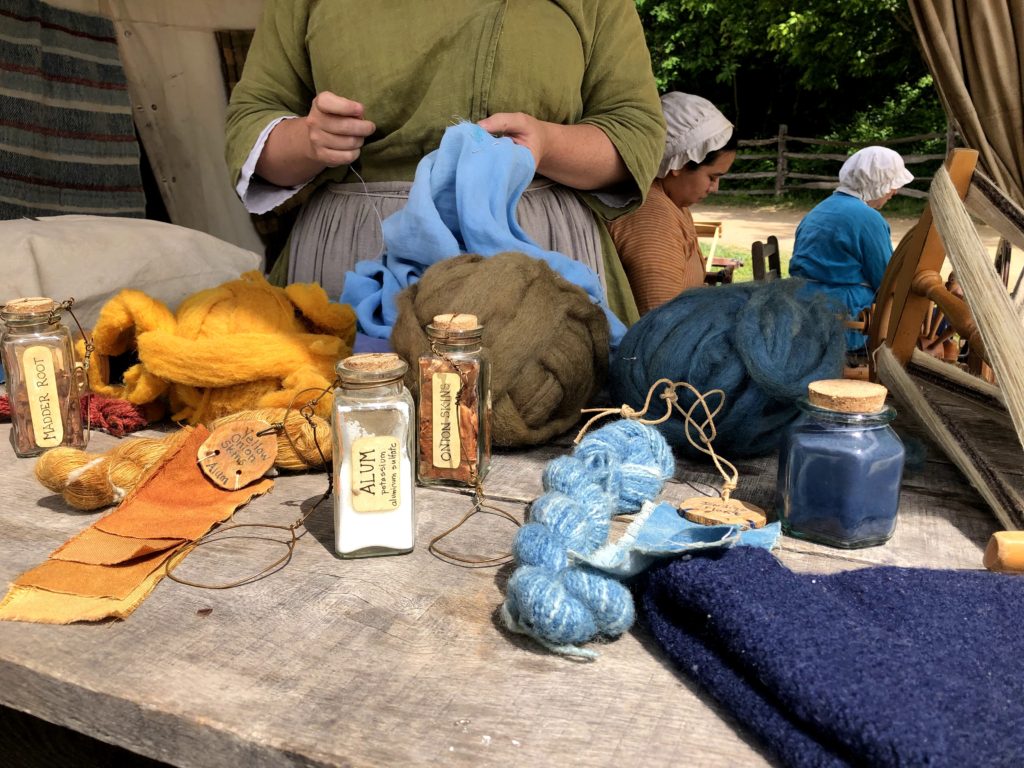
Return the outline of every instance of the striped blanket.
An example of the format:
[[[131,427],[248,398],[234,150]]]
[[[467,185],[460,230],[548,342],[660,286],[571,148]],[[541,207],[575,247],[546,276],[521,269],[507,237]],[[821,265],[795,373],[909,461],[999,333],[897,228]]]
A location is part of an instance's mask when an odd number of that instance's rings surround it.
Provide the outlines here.
[[[55,8],[37,0],[0,0],[0,219],[76,213],[144,217],[145,203],[139,166],[140,153],[133,125],[126,79],[119,60],[114,25],[108,19]]]

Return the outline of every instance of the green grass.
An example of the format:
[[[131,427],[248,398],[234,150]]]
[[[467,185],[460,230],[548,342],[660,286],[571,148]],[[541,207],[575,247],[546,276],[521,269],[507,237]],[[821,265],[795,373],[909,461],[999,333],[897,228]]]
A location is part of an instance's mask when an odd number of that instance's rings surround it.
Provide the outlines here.
[[[723,258],[738,259],[742,261],[742,265],[733,272],[733,282],[743,282],[753,280],[753,272],[751,255],[750,251],[720,243],[717,247],[715,254],[716,258]],[[784,252],[780,252],[780,260],[783,277],[788,276],[788,266],[791,254]],[[702,240],[699,245],[706,258],[710,250],[710,243]]]
[[[717,195],[710,199],[715,206],[740,208],[758,210],[785,210],[807,212],[830,193],[809,191],[787,193],[780,197],[752,195]],[[926,203],[925,199],[897,195],[882,208],[883,216],[895,218],[919,218]],[[738,259],[744,263],[733,272],[734,283],[753,280],[752,265],[750,251],[719,243],[716,250],[716,257]],[[788,269],[791,253],[781,252],[780,259],[783,277],[788,276]],[[705,258],[710,252],[710,241],[702,238],[700,246]]]
[[[740,207],[750,209],[795,210],[809,210],[826,195],[800,194],[792,193],[777,197],[770,195],[751,195],[739,193],[734,193],[731,189],[728,194],[717,194],[707,197],[703,202],[710,205],[725,207]]]
[[[715,206],[778,210],[808,211],[832,193],[829,191],[792,191],[778,197],[767,195],[719,194],[707,198],[705,202]],[[915,198],[903,195],[897,195],[882,208],[883,215],[904,218],[918,218],[922,213],[926,200],[922,198]]]

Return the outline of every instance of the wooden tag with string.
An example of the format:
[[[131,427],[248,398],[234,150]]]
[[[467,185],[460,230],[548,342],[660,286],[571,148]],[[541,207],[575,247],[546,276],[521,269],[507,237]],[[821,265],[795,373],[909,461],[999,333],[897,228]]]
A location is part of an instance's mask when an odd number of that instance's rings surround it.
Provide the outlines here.
[[[273,466],[277,456],[277,441],[275,429],[266,422],[258,420],[245,420],[225,423],[213,430],[199,448],[197,462],[202,472],[217,486],[230,490],[236,490],[263,476]]]
[[[668,420],[676,410],[685,421],[684,434],[688,442],[697,450],[708,455],[723,478],[723,486],[720,497],[693,497],[677,505],[681,514],[689,521],[705,525],[729,524],[741,526],[745,529],[763,527],[767,521],[765,511],[753,504],[730,498],[731,493],[738,486],[739,474],[735,466],[715,451],[712,444],[717,434],[714,418],[722,409],[725,399],[725,391],[718,389],[701,392],[687,382],[674,382],[664,377],[654,382],[649,389],[643,406],[638,410],[626,404],[616,408],[595,408],[582,411],[597,414],[587,421],[574,440],[577,445],[592,424],[605,416],[616,415],[648,425],[655,426]],[[666,402],[666,413],[658,418],[645,418],[659,385],[665,389],[657,397]],[[696,398],[686,411],[680,406],[677,391],[681,388],[688,391]],[[712,407],[708,402],[708,397],[718,397],[718,406]],[[699,422],[694,414],[698,409],[703,411],[703,421]],[[691,427],[697,435],[697,440],[691,433]]]
[[[306,519],[334,494],[333,472],[327,470],[327,488],[324,494],[297,519],[289,525],[265,523],[238,523],[222,524],[202,535],[199,539],[183,544],[165,564],[166,577],[174,581],[195,588],[225,590],[255,582],[274,573],[289,562],[299,540],[307,531],[297,532],[304,524]],[[285,541],[271,537],[240,534],[247,538],[259,538],[282,544],[286,549],[286,553],[259,571],[231,582],[218,584],[196,582],[179,576],[175,571],[185,557],[196,549],[220,540],[220,535],[243,528],[287,531],[289,538]],[[197,463],[205,470],[203,455],[208,459],[222,455],[217,453],[224,441],[217,441],[215,436],[224,435],[230,446],[235,444],[229,427],[239,427],[245,444],[259,445],[272,456],[271,464],[276,461],[278,436],[287,434],[288,415],[292,412],[296,397],[311,391],[319,393],[316,397],[302,406],[299,412],[310,426],[312,442],[320,456],[322,466],[328,467],[330,463],[326,457],[317,434],[317,425],[313,418],[317,403],[337,386],[337,382],[326,388],[308,388],[301,390],[294,395],[280,422],[272,424],[259,420],[229,422],[215,429],[203,443],[198,452],[201,457]],[[265,439],[274,440],[273,450],[267,451]],[[262,462],[250,465],[250,472],[254,471]],[[239,534],[229,534],[226,538]],[[234,520],[234,512],[230,519]]]
[[[679,503],[678,507],[683,516],[689,521],[704,525],[737,525],[745,529],[762,527],[768,522],[764,510],[750,503],[726,497],[719,498],[700,496],[687,499]]]

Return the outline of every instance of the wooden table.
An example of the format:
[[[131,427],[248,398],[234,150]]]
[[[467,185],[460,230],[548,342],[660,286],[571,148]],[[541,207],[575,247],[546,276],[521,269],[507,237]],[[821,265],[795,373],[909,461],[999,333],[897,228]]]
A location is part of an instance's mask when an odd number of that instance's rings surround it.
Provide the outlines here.
[[[164,580],[128,620],[97,625],[50,626],[0,621],[0,704],[160,761],[183,766],[266,765],[538,765],[753,766],[770,764],[739,726],[667,662],[649,635],[639,628],[600,648],[600,660],[588,663],[558,657],[501,628],[496,614],[511,567],[472,570],[447,564],[427,553],[425,543],[468,510],[468,497],[455,491],[418,489],[418,549],[408,556],[342,562],[331,553],[332,515],[329,502],[315,511],[289,565],[268,578],[234,590],[201,590]],[[778,556],[794,570],[827,572],[877,563],[979,569],[983,547],[997,523],[947,460],[934,453],[906,473],[899,526],[893,539],[883,547],[845,552],[785,538]],[[7,424],[0,429],[0,484],[7,498],[0,544],[0,582],[5,584],[100,516],[73,511],[32,479],[33,460],[14,458]],[[490,495],[522,518],[526,503],[540,494],[540,472],[548,460],[567,451],[567,443],[497,455],[487,486]],[[236,539],[194,552],[179,569],[183,577],[220,582],[247,575],[280,554],[266,542]],[[324,475],[280,476],[274,490],[240,513],[241,519],[289,524],[324,492]],[[495,516],[477,516],[448,540],[449,548],[476,555],[507,552],[515,526]],[[740,497],[770,508],[775,482],[775,458],[740,462]],[[664,497],[680,501],[717,480],[706,468],[682,462]],[[115,439],[97,432],[89,449],[99,452],[115,444]]]

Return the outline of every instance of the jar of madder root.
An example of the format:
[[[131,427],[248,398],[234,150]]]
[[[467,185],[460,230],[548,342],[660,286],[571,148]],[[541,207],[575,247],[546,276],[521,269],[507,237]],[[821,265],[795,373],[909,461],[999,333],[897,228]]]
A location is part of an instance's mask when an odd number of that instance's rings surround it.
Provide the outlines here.
[[[50,448],[60,446],[85,448],[86,440],[81,410],[79,380],[70,330],[61,322],[62,307],[52,299],[39,297],[10,300],[0,310],[0,318],[4,326],[0,342],[0,355],[6,375],[12,423],[12,440],[16,454],[21,457],[35,456]]]

